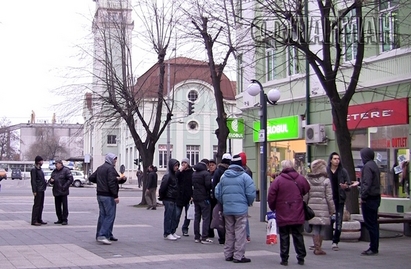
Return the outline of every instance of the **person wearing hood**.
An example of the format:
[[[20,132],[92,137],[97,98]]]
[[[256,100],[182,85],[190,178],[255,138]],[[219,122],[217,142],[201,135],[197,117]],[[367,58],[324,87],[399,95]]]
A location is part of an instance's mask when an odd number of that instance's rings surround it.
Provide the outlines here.
[[[189,236],[188,232],[190,223],[190,219],[187,219],[187,212],[189,207],[193,192],[192,185],[192,175],[194,171],[190,165],[190,160],[187,158],[183,158],[181,161],[181,165],[180,169],[176,173],[178,184],[178,196],[176,202],[176,220],[175,227],[177,230],[183,209],[185,210],[184,222],[182,226],[182,236]]]
[[[361,187],[360,191],[361,203],[361,208],[365,226],[369,233],[370,241],[369,249],[362,252],[361,255],[374,255],[378,254],[379,248],[379,235],[378,214],[378,210],[381,201],[380,182],[380,172],[378,166],[374,160],[375,155],[373,150],[369,148],[364,148],[359,152],[364,165],[362,169],[361,178]]]
[[[318,255],[324,255],[327,253],[322,250],[322,241],[326,234],[325,225],[330,225],[331,221],[330,218],[335,212],[335,207],[333,199],[333,193],[330,180],[328,177],[327,168],[327,164],[325,160],[320,159],[312,161],[311,165],[311,172],[306,176],[310,186],[310,191],[304,198],[307,203],[313,210],[315,214],[315,217],[308,221],[312,228],[314,248],[313,254]]]
[[[178,180],[176,174],[179,168],[180,164],[178,160],[174,159],[170,159],[167,165],[168,173],[163,176],[160,186],[159,191],[159,200],[162,201],[165,209],[164,212],[163,235],[165,240],[169,240],[174,241],[182,237],[178,235],[176,233],[177,224],[176,226],[177,210],[177,206],[176,201],[178,197],[178,191],[179,193],[178,184]]]
[[[53,195],[55,199],[55,209],[58,220],[53,224],[57,224],[68,225],[68,214],[69,216],[68,207],[68,202],[69,188],[73,182],[73,177],[71,172],[69,168],[64,166],[62,160],[57,160],[55,163],[56,167],[51,174],[50,178],[49,183],[53,185]]]
[[[342,165],[339,154],[336,152],[332,152],[329,157],[327,169],[328,177],[331,183],[332,192],[336,215],[335,216],[335,227],[333,235],[332,244],[332,250],[337,251],[339,250],[338,245],[340,238],[342,226],[342,222],[343,216],[344,206],[346,198],[346,192],[350,190],[351,181],[347,171]]]
[[[223,213],[225,221],[225,236],[224,255],[226,261],[232,261],[235,263],[247,263],[252,261],[250,259],[245,257],[246,235],[246,226],[248,214],[248,207],[252,205],[256,196],[256,189],[252,179],[242,167],[241,155],[234,155],[231,160],[231,164],[222,176],[220,181],[215,188],[215,196],[219,203],[223,204]]]
[[[192,177],[192,184],[193,192],[192,196],[195,207],[194,229],[195,243],[210,244],[214,241],[208,238],[208,235],[210,224],[211,199],[210,194],[212,187],[211,179],[211,175],[208,171],[207,164],[201,161],[193,167],[195,171],[193,172]],[[200,222],[202,218],[202,224],[201,235],[200,232]]]
[[[97,194],[97,199],[99,207],[99,215],[96,233],[96,240],[106,245],[110,245],[114,241],[118,241],[118,239],[113,236],[113,229],[116,213],[116,206],[119,202],[118,194],[119,190],[119,184],[122,184],[128,179],[124,176],[120,176],[116,171],[115,167],[117,160],[117,156],[112,153],[108,153],[105,158],[105,162],[95,170],[96,171],[89,177],[89,181],[97,184],[96,190]]]
[[[281,163],[281,172],[271,184],[268,193],[267,199],[269,207],[276,215],[276,222],[279,230],[280,242],[280,249],[281,265],[287,266],[288,264],[290,241],[290,234],[292,234],[295,251],[297,254],[297,258],[298,264],[303,265],[306,254],[303,234],[303,225],[305,221],[305,218],[303,206],[303,196],[309,192],[310,186],[306,179],[293,168],[293,162],[290,160],[283,160]]]

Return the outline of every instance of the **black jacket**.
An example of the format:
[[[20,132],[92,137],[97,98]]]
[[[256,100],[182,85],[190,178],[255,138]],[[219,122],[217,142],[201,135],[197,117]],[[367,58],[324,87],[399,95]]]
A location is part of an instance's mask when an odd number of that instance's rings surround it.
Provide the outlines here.
[[[380,199],[380,172],[378,167],[374,159],[374,151],[369,148],[365,148],[360,151],[361,158],[364,165],[362,169],[361,180],[361,199],[365,201],[369,199]]]
[[[176,175],[178,180],[178,188],[179,192],[177,200],[177,205],[181,207],[187,205],[191,199],[192,195],[193,195],[192,184],[192,178],[193,170],[190,166],[188,169],[181,171],[177,171]]]
[[[213,194],[215,193],[215,188],[220,181],[221,177],[228,168],[229,166],[229,164],[223,163],[219,163],[217,166],[217,168],[214,173],[212,180],[212,198],[215,202],[216,200]]]
[[[207,167],[205,163],[200,162],[192,168],[196,169],[195,170],[192,177],[193,195],[193,201],[196,202],[208,200],[210,200],[210,192],[212,188],[211,181],[211,174],[207,171]]]
[[[175,201],[173,202],[175,202],[178,196],[178,183],[176,175],[174,171],[174,166],[180,163],[175,159],[170,159],[168,163],[168,173],[163,176],[159,190],[159,200]]]
[[[119,182],[117,178],[119,175],[112,164],[112,160],[107,160],[106,156],[106,162],[97,169],[89,178],[90,182],[97,183],[97,195],[102,196],[109,196],[114,198],[118,198],[119,187],[119,183],[121,184],[125,182]]]
[[[69,168],[68,168],[64,166],[59,171],[56,167],[51,174],[50,178],[54,179],[54,181],[50,182],[53,186],[53,195],[56,196],[65,196],[69,195],[69,188],[70,186],[73,182],[73,177],[71,172]]]
[[[150,171],[148,174],[147,189],[152,189],[157,188],[158,176],[156,172],[154,171]]]
[[[335,203],[345,203],[346,197],[346,192],[351,190],[350,189],[350,188],[345,189],[345,190],[340,187],[340,184],[348,183],[346,184],[351,185],[351,181],[347,171],[342,165],[341,160],[336,171],[337,179],[338,177],[338,182],[335,183],[331,182],[331,184],[337,184],[338,191],[338,195],[337,196],[333,195],[333,199]],[[331,160],[333,155],[338,155],[338,154],[334,152],[330,154],[328,162],[327,171],[328,177],[332,182],[333,178],[333,173],[331,170]],[[333,189],[332,187],[333,191],[334,193],[334,187]],[[337,197],[337,199],[334,198]]]
[[[35,167],[31,169],[30,173],[31,177],[31,181],[32,191],[34,193],[40,192],[44,192],[46,190],[47,184],[44,176],[43,169],[42,171],[41,167],[36,167],[35,165]]]

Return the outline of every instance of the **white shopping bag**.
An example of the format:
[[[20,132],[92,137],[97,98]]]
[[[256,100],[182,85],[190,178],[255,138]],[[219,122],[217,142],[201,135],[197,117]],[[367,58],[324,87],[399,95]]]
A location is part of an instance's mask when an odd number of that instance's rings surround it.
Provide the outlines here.
[[[189,207],[187,211],[187,219],[194,220],[195,216],[195,206],[193,202],[191,202]]]
[[[273,212],[268,212],[267,215],[267,231],[266,244],[277,244],[277,228],[276,224],[275,213]]]

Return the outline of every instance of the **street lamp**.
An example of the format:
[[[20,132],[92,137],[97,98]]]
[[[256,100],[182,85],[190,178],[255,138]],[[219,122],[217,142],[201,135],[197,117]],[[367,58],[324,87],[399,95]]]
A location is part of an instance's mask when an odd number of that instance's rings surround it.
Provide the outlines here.
[[[267,210],[267,175],[266,177],[267,169],[267,102],[273,105],[280,99],[280,94],[279,90],[275,89],[270,90],[267,94],[264,91],[263,87],[259,81],[255,80],[251,80],[252,83],[247,87],[247,92],[252,96],[256,96],[260,93],[260,109],[259,113],[260,119],[260,129],[259,133],[260,151],[260,192],[259,190],[260,198],[260,221],[264,223]]]

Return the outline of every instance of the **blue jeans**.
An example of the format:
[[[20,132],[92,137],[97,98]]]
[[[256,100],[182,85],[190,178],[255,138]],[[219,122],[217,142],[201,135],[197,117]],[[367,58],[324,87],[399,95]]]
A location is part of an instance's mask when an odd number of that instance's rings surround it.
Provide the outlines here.
[[[334,202],[335,206],[336,214],[335,223],[335,227],[332,242],[338,244],[340,240],[340,238],[342,227],[343,217],[344,203],[342,203]],[[331,225],[332,227],[332,222]]]
[[[104,237],[108,239],[112,236],[113,225],[114,223],[116,211],[116,204],[113,197],[108,196],[104,196],[98,195],[97,198],[98,203],[99,207],[99,216],[97,225],[96,238],[102,238]]]
[[[379,247],[379,234],[378,213],[378,209],[380,205],[381,198],[377,199],[369,199],[364,202],[362,202],[361,207],[365,226],[367,229],[369,233],[370,238],[370,242],[369,249],[374,252],[378,253]]]
[[[163,203],[165,208],[164,213],[164,230],[163,234],[165,238],[167,236],[170,234],[174,234],[176,230],[176,209],[177,207],[175,202],[173,201],[164,200]]]
[[[182,233],[188,233],[188,231],[190,223],[190,219],[187,219],[187,211],[189,207],[189,204],[186,205],[182,207],[178,206],[176,206],[176,225],[175,230],[177,230],[181,216],[183,208],[184,208],[185,212],[185,216],[183,225],[182,226]]]

